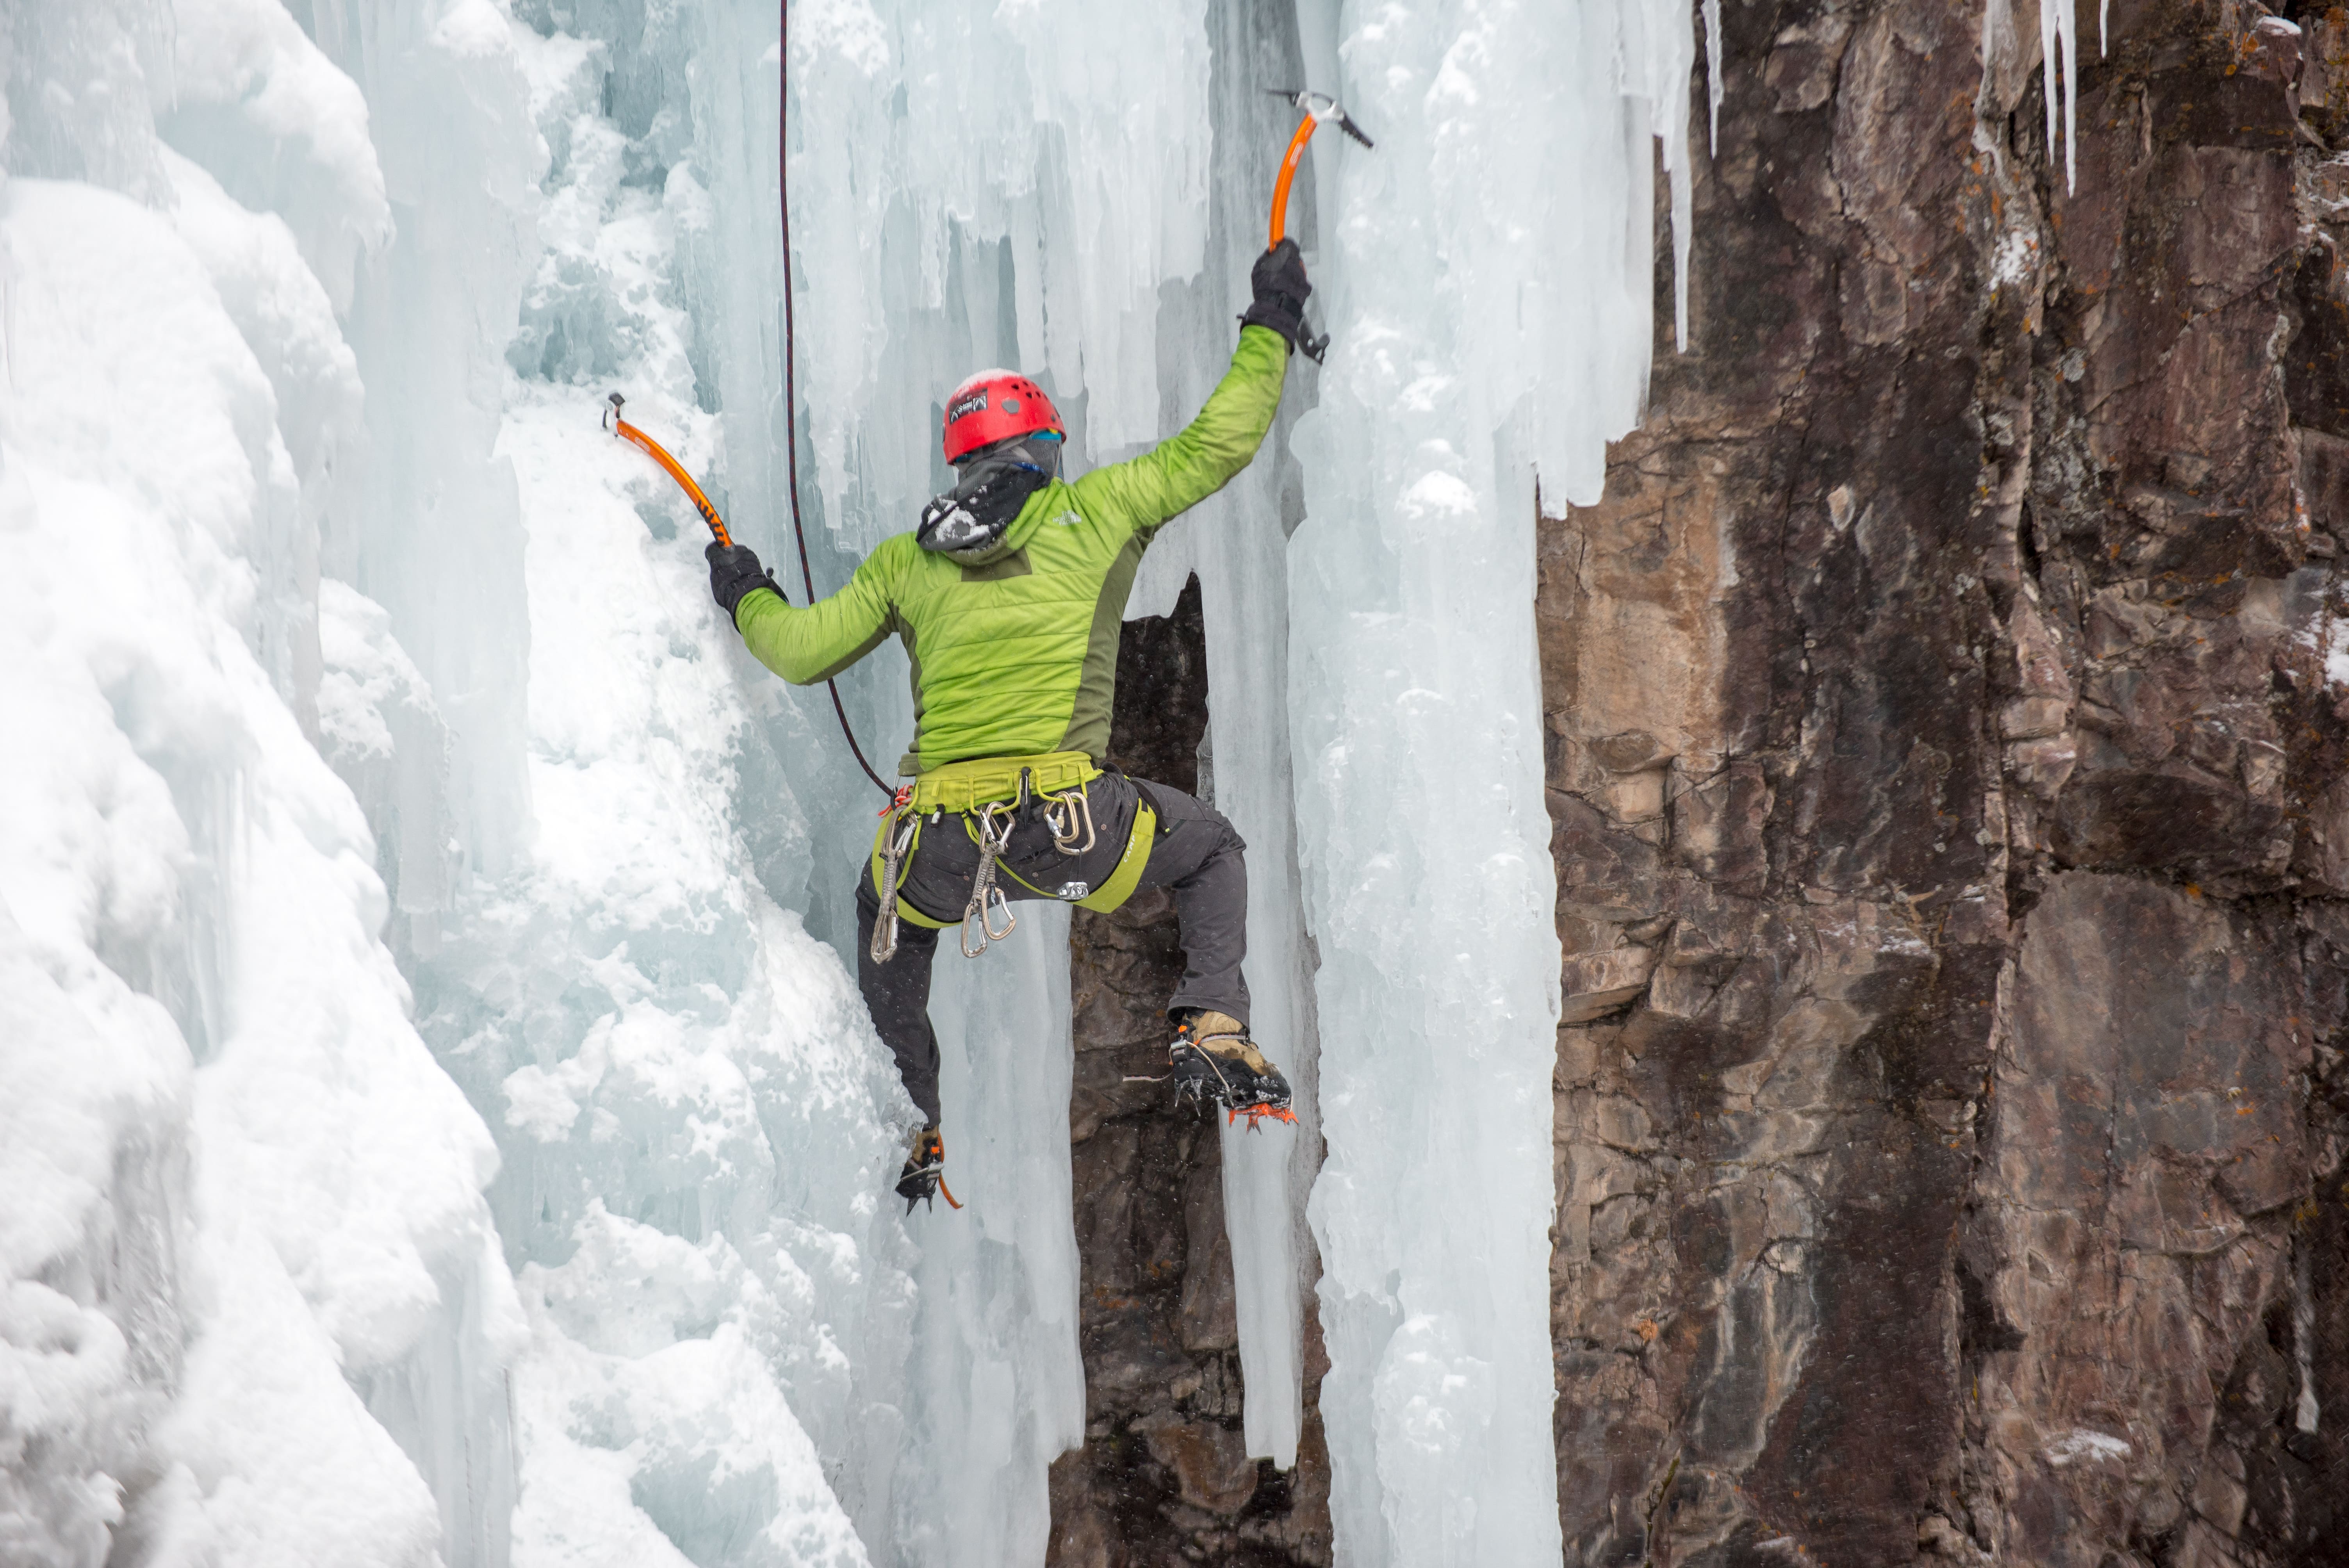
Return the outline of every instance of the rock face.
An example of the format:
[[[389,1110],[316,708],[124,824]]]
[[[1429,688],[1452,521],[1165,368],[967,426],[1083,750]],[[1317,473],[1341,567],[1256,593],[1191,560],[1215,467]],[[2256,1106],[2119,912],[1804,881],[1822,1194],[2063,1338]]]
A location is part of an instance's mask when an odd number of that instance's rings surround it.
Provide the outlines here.
[[[1142,893],[1112,915],[1075,912],[1071,936],[1075,1062],[1071,1112],[1074,1211],[1081,1259],[1081,1342],[1088,1390],[1087,1444],[1052,1467],[1053,1530],[1047,1562],[1055,1568],[1113,1568],[1171,1562],[1209,1562],[1267,1568],[1330,1563],[1327,1456],[1317,1418],[1309,1415],[1297,1468],[1285,1475],[1246,1455],[1232,1262],[1225,1231],[1218,1133],[1211,1115],[1168,1111],[1165,1003],[1184,972],[1176,918],[1165,893]],[[1206,731],[1206,671],[1200,588],[1193,578],[1171,615],[1128,622],[1122,644],[1110,761],[1132,775],[1198,789],[1197,751]],[[1310,1413],[1324,1362],[1317,1343],[1308,1345],[1306,1398]]]
[[[2106,57],[2085,4],[2075,147],[2049,147],[2032,5],[1985,45],[1982,0],[1732,0],[1723,5],[1719,140],[1697,163],[1692,351],[1671,354],[1668,295],[1649,421],[1612,452],[1605,501],[1544,522],[1539,590],[1567,1005],[1557,1076],[1558,1212],[1553,1269],[1561,1515],[1571,1563],[2333,1564],[2349,1537],[2349,1080],[2342,1034],[2349,967],[2349,588],[2334,567],[2349,525],[2349,22],[2320,6],[2299,31],[2247,0],[2113,0]]]

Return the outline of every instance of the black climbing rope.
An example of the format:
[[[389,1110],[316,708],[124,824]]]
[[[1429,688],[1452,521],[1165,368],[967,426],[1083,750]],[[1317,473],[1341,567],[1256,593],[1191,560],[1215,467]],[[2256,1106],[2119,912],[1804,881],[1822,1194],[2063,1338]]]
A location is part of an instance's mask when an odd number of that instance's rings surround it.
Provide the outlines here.
[[[788,187],[788,0],[779,0],[779,52],[778,174],[782,249],[782,286],[785,323],[782,354],[785,386],[787,464],[790,509],[807,603],[812,606],[815,598],[802,514],[796,458],[797,438],[797,407],[795,390],[795,333],[791,279],[791,222]],[[862,770],[884,794],[894,797],[896,791],[879,776],[864,754],[851,727],[835,679],[825,682],[843,733]]]

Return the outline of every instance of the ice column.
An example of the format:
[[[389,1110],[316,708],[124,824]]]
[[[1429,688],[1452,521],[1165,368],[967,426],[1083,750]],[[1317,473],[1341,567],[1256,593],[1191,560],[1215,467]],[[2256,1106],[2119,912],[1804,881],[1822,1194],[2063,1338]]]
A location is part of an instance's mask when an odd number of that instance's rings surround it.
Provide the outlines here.
[[[1317,393],[1318,370],[1294,356],[1280,414],[1257,459],[1229,485],[1161,534],[1143,563],[1127,615],[1166,614],[1191,572],[1201,577],[1209,679],[1214,802],[1248,843],[1251,1030],[1290,1078],[1299,1124],[1253,1132],[1226,1126],[1222,1137],[1223,1194],[1233,1261],[1244,1384],[1247,1451],[1288,1468],[1294,1463],[1301,1418],[1300,1294],[1312,1258],[1302,1212],[1319,1156],[1313,1001],[1297,868],[1287,701],[1288,642],[1288,535],[1303,513],[1299,471],[1288,449],[1289,430]],[[1222,0],[1211,7],[1213,160],[1207,199],[1210,227],[1205,268],[1186,287],[1164,290],[1160,317],[1161,433],[1172,434],[1197,410],[1228,365],[1252,264],[1265,245],[1267,206],[1297,112],[1267,90],[1304,80],[1297,19],[1287,9]],[[1314,185],[1309,175],[1292,193],[1290,228],[1310,241]]]
[[[1208,67],[1204,0],[1132,8],[1050,0],[1023,5],[811,0],[792,7],[793,194],[803,378],[821,493],[830,524],[861,549],[905,528],[943,476],[934,429],[937,397],[974,368],[972,353],[1049,373],[1081,467],[1160,435],[1156,325],[1160,284],[1196,274],[1206,234]]]
[[[1650,247],[1654,140],[1683,158],[1692,47],[1686,5],[1620,0],[1559,12],[1514,5],[1345,6],[1340,16],[1340,97],[1381,142],[1373,155],[1339,142],[1322,153],[1320,296],[1335,337],[1317,407],[1297,432],[1309,513],[1290,553],[1291,693],[1300,850],[1320,964],[1321,1102],[1330,1152],[1309,1209],[1325,1270],[1319,1290],[1332,1366],[1320,1397],[1333,1462],[1333,1517],[1340,1556],[1360,1564],[1523,1563],[1558,1554],[1547,1312],[1551,1072],[1558,987],[1533,603],[1536,483],[1550,504],[1598,497],[1605,443],[1637,418],[1651,350]]]

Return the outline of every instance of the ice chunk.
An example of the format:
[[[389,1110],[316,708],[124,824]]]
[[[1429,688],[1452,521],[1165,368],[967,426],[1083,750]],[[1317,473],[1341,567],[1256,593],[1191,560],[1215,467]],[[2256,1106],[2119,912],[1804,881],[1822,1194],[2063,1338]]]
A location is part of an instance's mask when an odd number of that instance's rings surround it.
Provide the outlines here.
[[[14,1551],[35,1562],[101,1561],[122,1506],[114,1480],[138,1468],[145,1427],[164,1408],[180,1356],[174,1240],[168,1220],[177,1167],[182,1165],[190,1058],[162,1009],[85,961],[73,991],[48,971],[1,898],[0,902],[0,1417],[18,1441],[0,1482],[0,1509]],[[16,726],[38,718],[56,727],[66,716],[26,707],[27,682],[0,682],[0,723]],[[12,671],[26,670],[8,637],[0,634]],[[20,789],[30,769],[8,769]]]
[[[173,0],[170,93],[161,128],[165,139],[222,178],[243,205],[292,216],[308,268],[340,313],[350,309],[357,258],[389,240],[391,222],[385,181],[369,132],[367,106],[357,85],[330,61],[277,0]]]

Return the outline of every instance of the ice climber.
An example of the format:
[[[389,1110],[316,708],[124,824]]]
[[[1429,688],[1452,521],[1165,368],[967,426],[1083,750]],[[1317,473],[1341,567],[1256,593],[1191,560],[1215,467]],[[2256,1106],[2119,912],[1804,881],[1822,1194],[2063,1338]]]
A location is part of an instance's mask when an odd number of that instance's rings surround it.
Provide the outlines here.
[[[1104,770],[1123,613],[1140,557],[1162,525],[1221,488],[1252,460],[1275,415],[1310,288],[1296,242],[1285,240],[1259,258],[1231,366],[1190,426],[1150,452],[1067,482],[1061,476],[1064,428],[1050,400],[1031,379],[1002,370],[981,371],[951,392],[943,417],[943,451],[959,480],[925,508],[917,529],[880,543],[840,592],[806,608],[792,607],[748,547],[710,544],[711,589],[757,659],[789,681],[807,686],[837,675],[895,633],[910,657],[916,732],[898,770],[907,777],[857,878],[859,987],[924,1123],[895,1186],[909,1206],[936,1193],[943,1169],[936,1037],[926,1013],[939,931],[957,926],[968,956],[1009,931],[1009,901],[1051,898],[1109,911],[1142,888],[1167,888],[1180,917],[1187,969],[1167,1006],[1175,1093],[1216,1100],[1235,1114],[1290,1119],[1288,1083],[1249,1038],[1244,975],[1246,882],[1242,839],[1215,809],[1170,786]]]

